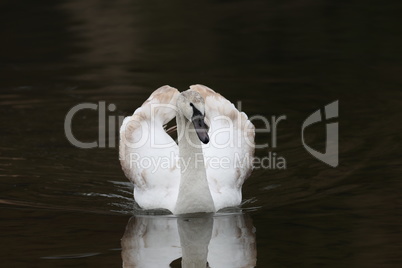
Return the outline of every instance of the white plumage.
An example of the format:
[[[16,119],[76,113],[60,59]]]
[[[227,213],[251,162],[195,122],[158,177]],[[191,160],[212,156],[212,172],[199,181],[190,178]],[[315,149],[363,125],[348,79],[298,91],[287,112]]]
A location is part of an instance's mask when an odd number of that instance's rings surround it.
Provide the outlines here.
[[[134,183],[134,197],[139,206],[145,209],[167,209],[176,214],[195,212],[213,212],[225,207],[238,206],[242,198],[241,189],[245,180],[250,174],[252,170],[252,160],[254,153],[254,127],[244,112],[239,112],[232,103],[208,87],[200,85],[192,85],[190,89],[181,93],[175,88],[168,86],[164,86],[154,91],[148,99],[134,113],[131,117],[126,117],[120,129],[120,159],[123,170],[128,179]],[[179,145],[165,132],[164,125],[176,117]],[[204,121],[210,127],[203,125]]]

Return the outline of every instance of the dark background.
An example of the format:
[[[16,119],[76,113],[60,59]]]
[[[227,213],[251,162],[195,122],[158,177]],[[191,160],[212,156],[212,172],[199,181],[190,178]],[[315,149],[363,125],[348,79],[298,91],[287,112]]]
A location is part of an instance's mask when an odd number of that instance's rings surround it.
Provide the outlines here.
[[[209,1],[199,2],[177,1],[103,1],[99,0],[71,1],[14,1],[3,0],[0,4],[0,228],[1,242],[0,255],[3,267],[121,267],[120,240],[133,210],[132,188],[121,171],[116,148],[79,149],[70,144],[64,135],[64,118],[68,111],[78,103],[104,101],[117,107],[116,111],[108,112],[107,116],[129,116],[156,88],[168,84],[184,91],[192,84],[200,83],[211,87],[233,102],[242,101],[242,109],[250,116],[259,114],[267,117],[284,115],[288,118],[279,124],[277,148],[257,150],[255,155],[262,157],[273,151],[286,159],[287,169],[256,169],[243,187],[244,208],[251,217],[257,231],[257,267],[317,266],[348,267],[399,267],[402,263],[401,156],[399,148],[401,141],[402,33],[401,3],[397,1]],[[302,122],[316,110],[339,99],[340,165],[334,169],[311,156],[303,147],[300,139]],[[98,115],[96,111],[85,110],[77,114],[73,122],[73,133],[84,142],[98,139]],[[308,145],[319,150],[324,151],[325,124],[312,125],[306,133]],[[257,143],[270,142],[270,134],[257,134]]]

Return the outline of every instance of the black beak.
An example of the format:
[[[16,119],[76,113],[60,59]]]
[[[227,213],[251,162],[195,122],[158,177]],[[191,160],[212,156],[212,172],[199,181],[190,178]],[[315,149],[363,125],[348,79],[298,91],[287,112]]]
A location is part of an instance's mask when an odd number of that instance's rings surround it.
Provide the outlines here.
[[[198,137],[202,143],[207,144],[209,141],[208,131],[209,129],[208,125],[204,122],[204,116],[200,115],[196,115],[192,117],[192,121]]]

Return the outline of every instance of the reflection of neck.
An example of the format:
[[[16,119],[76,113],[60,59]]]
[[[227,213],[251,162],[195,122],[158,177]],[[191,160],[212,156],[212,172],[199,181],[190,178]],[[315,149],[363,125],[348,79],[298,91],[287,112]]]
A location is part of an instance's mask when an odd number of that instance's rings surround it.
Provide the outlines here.
[[[179,149],[179,162],[181,173],[180,187],[177,201],[174,213],[179,214],[198,212],[214,212],[215,210],[207,179],[201,143],[195,131],[193,124],[190,122],[179,112],[176,117]]]
[[[206,266],[208,254],[208,246],[210,242],[212,233],[213,225],[213,217],[208,217],[193,218],[189,219],[183,218],[178,218],[178,230],[180,238],[180,242],[182,250],[182,267],[186,268],[187,267],[197,268],[200,267],[205,268]]]

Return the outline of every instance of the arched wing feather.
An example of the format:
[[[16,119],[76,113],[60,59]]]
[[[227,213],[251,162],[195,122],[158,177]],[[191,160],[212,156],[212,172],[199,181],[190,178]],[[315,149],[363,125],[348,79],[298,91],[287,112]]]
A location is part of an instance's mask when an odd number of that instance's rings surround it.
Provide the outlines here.
[[[153,92],[149,98],[135,111],[133,115],[125,118],[120,129],[120,161],[124,172],[127,178],[134,183],[134,195],[140,206],[147,209],[158,208],[164,208],[173,210],[177,195],[177,187],[180,178],[179,169],[176,162],[178,154],[178,146],[174,141],[165,131],[163,126],[175,117],[176,113],[176,100],[179,93],[177,89],[169,86],[163,86]],[[154,198],[159,198],[160,202]]]
[[[237,110],[233,104],[221,95],[208,87],[201,85],[194,85],[189,88],[201,94],[205,101],[206,121],[210,128],[208,133],[211,141],[203,147],[207,170],[207,175],[214,201],[218,200],[222,200],[223,204],[214,204],[218,207],[226,207],[231,205],[224,203],[227,200],[241,200],[241,188],[245,180],[250,174],[253,168],[253,160],[255,144],[254,142],[255,134],[255,130],[254,126],[248,119],[246,114]],[[235,195],[240,192],[240,196],[214,198],[214,196],[222,195],[224,192]],[[227,191],[227,189],[237,189],[237,191]]]

